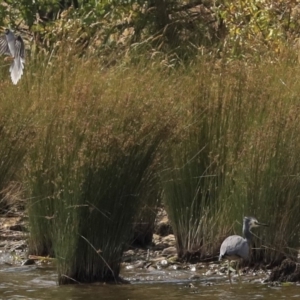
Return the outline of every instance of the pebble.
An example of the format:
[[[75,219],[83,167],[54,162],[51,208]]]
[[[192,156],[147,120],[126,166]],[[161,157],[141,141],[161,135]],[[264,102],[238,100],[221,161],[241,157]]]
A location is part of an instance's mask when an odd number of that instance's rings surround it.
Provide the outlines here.
[[[205,276],[210,276],[214,274],[215,272],[211,270],[208,270],[205,274]]]
[[[132,250],[128,250],[124,252],[124,256],[131,256],[135,255],[135,252]]]
[[[127,265],[125,268],[125,269],[130,270],[134,268],[134,266],[132,265]]]
[[[167,267],[169,264],[167,260],[165,259],[160,262],[160,263],[162,267]]]
[[[177,251],[176,247],[172,246],[170,247],[166,247],[168,248],[163,249],[162,254],[164,256],[173,255],[177,255]]]
[[[175,270],[179,270],[182,269],[180,265],[173,264],[175,265],[171,265],[170,268],[171,269]]]
[[[193,272],[197,271],[196,270],[196,265],[190,265],[190,270]]]

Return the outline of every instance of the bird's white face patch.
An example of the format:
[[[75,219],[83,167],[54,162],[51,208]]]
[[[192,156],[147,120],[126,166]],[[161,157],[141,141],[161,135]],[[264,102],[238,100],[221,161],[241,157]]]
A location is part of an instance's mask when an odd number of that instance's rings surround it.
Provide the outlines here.
[[[259,227],[258,222],[256,219],[251,219],[249,223],[250,227],[251,228],[255,227]]]

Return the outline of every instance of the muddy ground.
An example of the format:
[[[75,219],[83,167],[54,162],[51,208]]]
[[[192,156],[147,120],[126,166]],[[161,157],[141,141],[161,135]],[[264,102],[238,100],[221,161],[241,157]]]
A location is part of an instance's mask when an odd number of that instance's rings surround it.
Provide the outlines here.
[[[139,280],[134,275],[142,271],[151,274],[163,269],[167,275],[175,271],[180,271],[180,277],[184,280],[196,280],[200,278],[212,278],[212,276],[223,277],[227,277],[228,267],[226,263],[221,263],[215,262],[205,263],[201,262],[192,264],[187,262],[183,262],[178,260],[175,244],[175,238],[166,213],[162,208],[158,213],[155,225],[155,231],[152,238],[152,243],[146,247],[139,247],[131,246],[128,250],[124,252],[122,266],[123,270],[132,274],[129,280]],[[27,259],[27,244],[28,232],[26,227],[27,219],[23,212],[14,212],[0,218],[0,264],[15,265],[24,265],[35,263],[39,264],[40,260]],[[264,282],[273,282],[273,284],[278,284],[277,282],[291,281],[296,282],[300,282],[300,264],[286,259],[281,265],[272,270],[260,269],[242,268],[241,273],[245,280]],[[233,277],[236,277],[234,270],[231,268]]]

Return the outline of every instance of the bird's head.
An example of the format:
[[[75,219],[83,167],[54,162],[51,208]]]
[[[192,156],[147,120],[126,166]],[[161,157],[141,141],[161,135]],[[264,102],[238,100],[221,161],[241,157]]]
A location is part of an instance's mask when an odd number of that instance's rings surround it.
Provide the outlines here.
[[[252,217],[244,217],[244,223],[248,225],[249,227],[249,229],[261,226],[269,226],[266,224],[258,222],[258,220],[256,218]]]

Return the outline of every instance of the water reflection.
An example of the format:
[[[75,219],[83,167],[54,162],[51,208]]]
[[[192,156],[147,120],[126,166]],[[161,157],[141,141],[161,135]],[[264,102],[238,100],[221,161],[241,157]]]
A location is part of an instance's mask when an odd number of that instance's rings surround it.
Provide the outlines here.
[[[104,284],[81,285],[57,286],[55,270],[52,268],[43,268],[35,266],[26,266],[22,267],[2,267],[0,270],[0,298],[3,299],[64,299],[79,299],[90,300],[94,299],[117,300],[146,300],[161,299],[168,300],[191,299],[206,299],[210,300],[221,299],[252,299],[281,299],[300,298],[299,286],[294,285],[287,287],[273,287],[257,283],[250,283],[245,281],[241,284],[234,284],[232,288],[223,278],[206,278],[193,281],[193,288],[189,287],[190,280],[183,279],[183,277],[190,274],[170,273],[158,272],[149,274],[149,272],[141,272],[135,276],[137,280],[133,281],[131,285],[102,285]],[[132,273],[124,273],[124,277],[132,278]],[[149,281],[152,277],[153,281]]]

